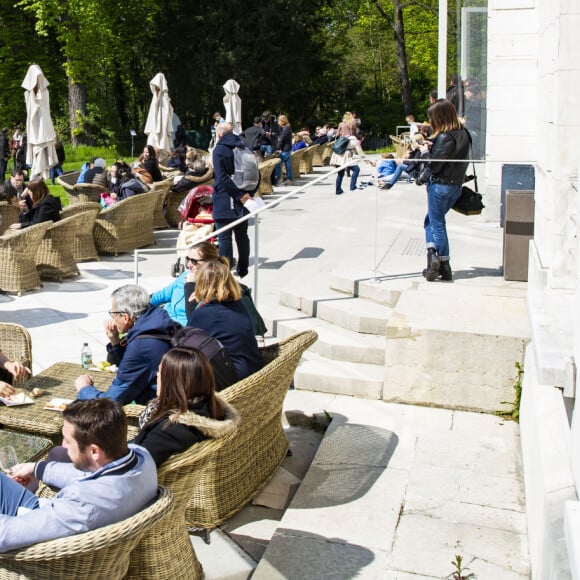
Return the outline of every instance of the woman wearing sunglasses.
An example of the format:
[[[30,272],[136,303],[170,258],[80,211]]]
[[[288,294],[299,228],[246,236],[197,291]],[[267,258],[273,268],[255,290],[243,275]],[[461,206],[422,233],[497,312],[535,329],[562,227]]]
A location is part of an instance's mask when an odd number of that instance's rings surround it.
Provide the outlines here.
[[[163,306],[171,318],[183,326],[187,325],[186,302],[184,289],[187,277],[190,277],[188,281],[194,281],[199,268],[204,262],[211,261],[215,261],[219,259],[219,253],[217,247],[208,242],[202,242],[191,247],[187,254],[185,262],[186,270],[170,284],[164,288],[152,294],[150,298],[150,302],[152,306]]]

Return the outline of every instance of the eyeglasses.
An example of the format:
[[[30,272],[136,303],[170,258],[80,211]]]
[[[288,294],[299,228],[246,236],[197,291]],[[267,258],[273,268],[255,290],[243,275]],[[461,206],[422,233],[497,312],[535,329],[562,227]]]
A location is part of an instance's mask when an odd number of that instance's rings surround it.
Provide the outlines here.
[[[186,256],[186,262],[194,265],[198,265],[199,263],[204,261],[204,260],[192,258],[188,256]]]
[[[124,311],[108,311],[109,316],[112,318],[113,318],[117,315],[121,315],[126,314],[128,313]]]

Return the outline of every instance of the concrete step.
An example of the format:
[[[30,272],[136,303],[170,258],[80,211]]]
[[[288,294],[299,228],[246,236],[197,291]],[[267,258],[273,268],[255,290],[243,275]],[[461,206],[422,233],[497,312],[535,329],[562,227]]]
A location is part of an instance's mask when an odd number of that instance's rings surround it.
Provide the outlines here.
[[[398,443],[397,434],[385,428],[348,424],[333,419],[311,465],[289,507],[284,513],[267,547],[252,576],[253,580],[280,580],[288,578],[385,578],[392,540],[404,501],[408,472],[400,470],[393,476],[388,466]]]
[[[507,409],[504,401],[514,401],[515,362],[523,363],[525,347],[530,338],[525,292],[520,288],[495,280],[486,288],[470,288],[459,284],[429,283],[420,284],[416,290],[403,293],[388,324],[383,400],[413,404],[425,404],[454,409],[490,412]]]
[[[384,366],[339,361],[327,359],[307,350],[294,376],[294,385],[296,389],[338,394],[370,399],[378,399],[382,397],[384,370]]]
[[[376,275],[372,272],[368,271],[356,272],[339,272],[332,273],[330,285],[332,289],[344,293],[360,298],[364,298],[385,306],[394,307],[398,301],[402,293],[406,290],[416,288],[418,282],[416,276],[402,277],[400,275],[394,276],[386,276]]]
[[[352,331],[365,334],[385,335],[388,321],[392,308],[366,299],[358,298],[341,293],[329,291],[324,297],[319,295],[315,297],[297,294],[290,291],[280,293],[280,303],[284,306],[296,309],[307,315],[315,317]]]
[[[318,334],[318,341],[308,350],[327,358],[340,361],[379,365],[384,366],[385,360],[386,337],[370,334],[361,334],[345,329],[323,320],[309,317],[276,321],[276,327],[277,331],[276,335],[280,340],[305,330],[315,330]]]

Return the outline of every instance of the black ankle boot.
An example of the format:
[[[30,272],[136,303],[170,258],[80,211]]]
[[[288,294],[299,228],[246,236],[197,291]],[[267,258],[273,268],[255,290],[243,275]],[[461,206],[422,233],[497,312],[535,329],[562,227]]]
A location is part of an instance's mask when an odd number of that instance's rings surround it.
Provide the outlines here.
[[[446,281],[452,281],[453,277],[452,274],[452,270],[450,266],[450,262],[448,260],[446,261],[441,261],[440,264],[439,274],[441,278],[441,280]]]
[[[427,253],[427,268],[423,272],[423,276],[429,281],[433,281],[437,278],[439,274],[440,262],[435,248],[428,248]]]

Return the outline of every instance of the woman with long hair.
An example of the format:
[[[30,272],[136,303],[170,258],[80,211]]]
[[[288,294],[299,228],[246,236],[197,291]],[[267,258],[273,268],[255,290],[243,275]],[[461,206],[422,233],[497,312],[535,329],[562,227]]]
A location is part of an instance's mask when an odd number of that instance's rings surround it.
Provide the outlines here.
[[[60,220],[60,212],[62,209],[60,198],[50,195],[48,188],[43,179],[37,179],[29,182],[22,194],[20,204],[22,211],[19,216],[19,222],[10,226],[11,229],[19,229],[48,221],[56,222]]]
[[[157,397],[149,403],[139,419],[140,431],[133,442],[146,448],[151,454],[158,467],[172,455],[184,451],[196,443],[209,438],[219,438],[227,435],[233,431],[239,423],[239,416],[235,409],[216,396],[213,370],[209,360],[200,350],[184,347],[175,347],[168,351],[161,360],[157,380]]]
[[[154,182],[162,181],[163,177],[160,170],[157,155],[155,148],[151,145],[145,145],[143,152],[139,159],[143,168],[150,174]]]
[[[439,277],[445,281],[452,281],[452,272],[450,264],[450,255],[445,216],[460,196],[470,153],[470,138],[467,130],[463,127],[451,102],[445,99],[439,99],[428,108],[428,115],[432,133],[420,150],[426,160],[424,168],[416,181],[417,185],[427,185],[428,210],[424,222],[427,252],[427,267],[422,273],[428,281],[433,281]]]
[[[292,128],[286,115],[283,114],[278,116],[277,122],[281,129],[278,139],[277,148],[280,153],[281,164],[277,169],[281,172],[281,167],[282,163],[286,169],[286,179],[282,185],[290,185],[293,177],[292,174],[291,160],[292,146]]]
[[[351,139],[349,146],[342,155],[333,151],[329,164],[333,166],[338,167],[345,165],[353,159],[353,151],[355,148],[359,155],[364,156],[360,143],[356,137],[358,129],[355,117],[351,112],[347,111],[343,116],[343,120],[339,125],[337,129],[336,138],[345,137]],[[350,190],[353,191],[357,188],[356,184],[360,170],[360,168],[357,164],[350,166],[351,177],[350,184]],[[344,193],[342,189],[342,182],[347,168],[341,170],[337,173],[335,185],[335,191],[336,195],[340,195]]]
[[[171,318],[183,326],[187,326],[187,319],[186,300],[184,291],[186,282],[192,282],[194,285],[198,270],[204,262],[219,260],[219,255],[218,248],[209,242],[201,242],[190,247],[185,258],[185,271],[181,274],[170,284],[162,289],[155,292],[151,295],[150,301],[153,306],[163,306]]]
[[[188,326],[201,329],[220,341],[228,352],[241,380],[263,367],[264,361],[258,347],[253,326],[247,310],[241,299],[242,293],[240,286],[231,273],[227,258],[221,256],[218,261],[209,261],[202,264],[198,271],[194,290],[190,284],[186,282],[185,293],[188,301],[196,303],[194,310],[188,315]]]

